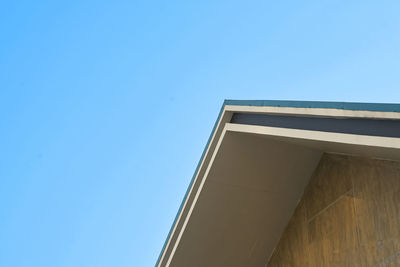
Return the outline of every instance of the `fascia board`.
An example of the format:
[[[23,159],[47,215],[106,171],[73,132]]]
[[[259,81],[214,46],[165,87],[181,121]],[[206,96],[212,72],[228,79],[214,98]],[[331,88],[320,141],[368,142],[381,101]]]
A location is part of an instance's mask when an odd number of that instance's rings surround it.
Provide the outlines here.
[[[163,247],[158,258],[155,266],[159,267],[164,261],[165,255],[170,245],[172,238],[177,231],[178,224],[182,218],[183,211],[187,208],[189,200],[195,186],[198,182],[199,174],[203,168],[207,167],[208,163],[211,159],[216,145],[224,128],[225,124],[229,122],[231,118],[233,113],[227,110],[224,104],[221,109],[212,131],[205,147],[202,154],[193,176],[178,211]]]
[[[350,102],[337,102],[315,101],[299,101],[277,100],[225,100],[223,105],[242,106],[272,107],[302,108],[315,109],[332,109],[360,111],[392,112],[400,112],[400,104],[386,103],[372,103]]]
[[[354,134],[338,133],[325,132],[308,130],[303,130],[283,128],[273,127],[238,124],[226,123],[225,128],[226,131],[256,134],[279,137],[284,137],[288,138],[327,142],[344,144],[349,145],[367,146],[370,147],[383,148],[400,149],[400,138],[388,137],[374,136],[358,135]]]

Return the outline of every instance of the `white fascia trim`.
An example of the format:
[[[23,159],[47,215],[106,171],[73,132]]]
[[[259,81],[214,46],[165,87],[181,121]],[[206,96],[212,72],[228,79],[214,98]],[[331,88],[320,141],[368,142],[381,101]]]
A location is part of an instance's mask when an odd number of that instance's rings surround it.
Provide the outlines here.
[[[185,229],[190,218],[197,201],[202,190],[205,182],[207,178],[212,165],[217,154],[223,139],[226,132],[226,126],[225,126],[219,139],[216,147],[214,151],[211,159],[207,167],[206,171],[197,191],[194,199],[191,205],[187,215],[178,236],[170,255],[166,264],[166,267],[170,267],[169,266],[173,258],[175,252],[178,246]]]
[[[256,134],[279,137],[283,137],[307,140],[329,142],[352,145],[367,146],[371,147],[386,148],[400,149],[400,138],[389,137],[373,136],[350,134],[315,131],[294,129],[273,127],[238,124],[226,123],[225,127],[226,131],[246,133]]]
[[[211,144],[216,140],[221,140],[220,136],[217,137],[217,135],[220,131],[221,127],[225,127],[223,126],[231,120],[232,112],[226,111],[226,109],[224,108],[221,115],[211,139],[207,146],[206,151],[195,176],[194,180],[187,195],[180,213],[167,242],[167,244],[164,249],[163,253],[158,263],[157,267],[161,267],[161,265],[166,255],[165,255],[170,245],[172,237],[173,237],[177,229],[178,224],[181,219],[183,211],[185,210],[188,202],[192,193],[194,187],[197,182],[199,174],[204,167],[204,162],[208,156],[210,152],[213,153],[213,151],[210,151]],[[175,244],[179,243],[178,238],[175,243]],[[170,265],[168,262],[166,266]],[[171,255],[169,258],[172,259]]]

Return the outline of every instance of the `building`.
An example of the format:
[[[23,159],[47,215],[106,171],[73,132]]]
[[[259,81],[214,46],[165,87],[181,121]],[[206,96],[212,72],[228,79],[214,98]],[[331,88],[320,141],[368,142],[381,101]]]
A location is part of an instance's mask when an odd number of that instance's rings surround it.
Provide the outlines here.
[[[232,267],[236,266],[257,267],[297,266],[308,267],[400,266],[400,104],[390,104],[283,101],[244,101],[226,100],[223,106],[209,140],[156,265],[161,267]]]

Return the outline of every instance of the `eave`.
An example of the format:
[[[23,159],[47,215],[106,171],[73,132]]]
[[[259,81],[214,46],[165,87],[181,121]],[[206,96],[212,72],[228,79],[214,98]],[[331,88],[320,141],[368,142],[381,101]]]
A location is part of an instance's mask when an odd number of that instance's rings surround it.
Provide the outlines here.
[[[248,246],[245,242],[252,242],[250,237],[258,231],[264,231],[258,223],[270,223],[270,232],[263,232],[264,237],[271,240],[254,241],[250,257],[255,259],[246,263],[257,265],[263,256],[266,261],[297,204],[304,188],[322,153],[327,152],[351,154],[361,156],[400,160],[400,141],[397,130],[400,124],[400,105],[396,104],[349,103],[327,102],[277,101],[248,101],[226,100],[219,115],[213,130],[157,262],[156,266],[181,266],[192,260],[191,266],[206,266],[206,258],[214,257],[215,261],[222,260],[216,258],[232,254],[231,259],[224,259],[227,264],[231,260],[236,262],[246,256],[240,255]],[[221,201],[228,201],[245,209],[247,205],[254,205],[258,203],[257,199],[249,200],[248,204],[238,202],[237,196],[228,190],[233,186],[243,188],[243,196],[250,190],[266,190],[271,192],[259,196],[273,202],[275,193],[282,194],[282,198],[275,199],[286,202],[276,209],[268,203],[259,207],[260,211],[273,214],[273,219],[260,218],[249,227],[257,228],[242,235],[238,234],[237,238],[242,239],[243,246],[231,247],[227,245],[213,249],[217,254],[206,250],[207,246],[212,246],[223,241],[211,237],[221,232],[220,225],[229,226],[224,216],[236,216],[237,210],[226,211],[231,207],[218,206]],[[252,125],[244,123],[232,123],[233,114],[260,114],[264,116],[283,116],[295,118],[321,118],[337,120],[344,132],[336,132],[315,129],[311,130],[263,125]],[[228,173],[229,161],[244,165],[240,168],[255,171],[249,176],[255,181],[247,185],[242,174]],[[254,156],[254,159],[264,160],[270,164],[262,164],[239,158],[242,153]],[[378,123],[384,130],[372,136],[367,128],[374,123]],[[360,127],[347,126],[342,124],[346,119],[361,120]],[[264,179],[258,179],[267,172],[275,173]],[[213,198],[217,201],[214,206],[207,201]],[[292,168],[291,172],[285,172],[283,166]],[[293,180],[281,183],[282,177]],[[237,230],[239,226],[232,225],[232,231]],[[212,194],[218,187],[221,192]],[[250,222],[243,220],[244,227]],[[268,190],[277,187],[280,191]],[[249,217],[254,216],[258,215],[249,213]],[[203,231],[208,231],[210,238]],[[200,262],[204,257],[204,265]],[[209,216],[215,216],[210,221]],[[258,150],[259,146],[265,150]],[[270,150],[275,152],[261,152]],[[218,217],[223,212],[227,213]]]

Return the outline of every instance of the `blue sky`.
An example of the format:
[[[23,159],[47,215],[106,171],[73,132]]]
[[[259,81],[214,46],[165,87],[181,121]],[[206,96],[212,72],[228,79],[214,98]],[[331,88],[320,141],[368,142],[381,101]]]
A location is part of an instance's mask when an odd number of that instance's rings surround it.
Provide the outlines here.
[[[400,103],[400,1],[196,1],[1,1],[0,9],[0,267],[102,267],[142,267],[154,265],[207,140],[224,99],[268,99],[379,102]]]

